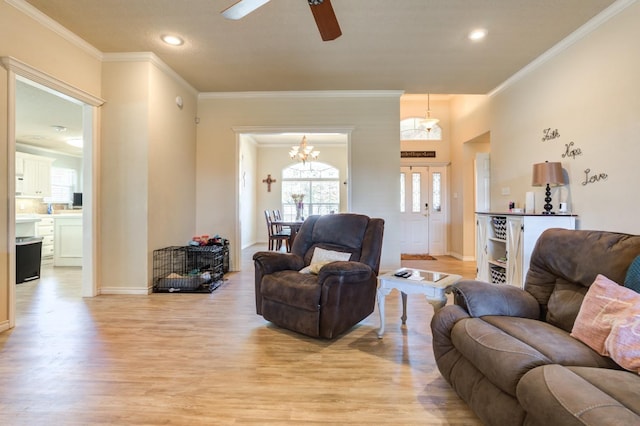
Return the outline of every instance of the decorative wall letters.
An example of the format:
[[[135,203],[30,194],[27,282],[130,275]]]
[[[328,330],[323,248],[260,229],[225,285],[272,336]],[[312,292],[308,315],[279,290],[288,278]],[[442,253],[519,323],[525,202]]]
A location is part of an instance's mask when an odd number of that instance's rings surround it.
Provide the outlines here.
[[[584,171],[584,179],[580,183],[584,186],[606,180],[608,179],[608,173],[592,173],[590,168],[586,168]],[[565,149],[561,156],[563,158],[575,160],[578,157],[583,155],[582,149],[576,146],[575,141],[570,142],[565,144],[564,143]],[[542,130],[542,142],[551,141],[560,137],[560,134],[558,129],[547,128]]]
[[[569,158],[575,159],[576,156],[581,155],[582,155],[582,153],[581,149],[576,147],[574,149],[574,143],[573,141],[568,144],[565,144],[566,149],[564,154],[562,154],[562,158]]]
[[[583,186],[586,186],[588,184],[595,183],[608,178],[608,175],[605,173],[590,175],[591,171],[591,169],[585,169],[584,174],[585,172],[585,179],[582,183]]]
[[[553,129],[549,128],[548,128],[543,130],[543,135],[542,140],[543,142],[558,138],[560,137],[560,133],[559,133],[558,129],[551,130]]]

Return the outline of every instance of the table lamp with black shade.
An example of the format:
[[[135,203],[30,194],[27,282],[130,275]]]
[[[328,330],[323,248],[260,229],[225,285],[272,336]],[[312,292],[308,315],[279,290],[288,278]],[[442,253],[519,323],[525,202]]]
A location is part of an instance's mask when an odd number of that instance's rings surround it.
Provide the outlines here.
[[[533,169],[532,186],[546,186],[544,212],[541,213],[546,215],[555,214],[552,210],[551,200],[551,193],[550,186],[557,186],[566,184],[561,164],[560,162],[547,162],[534,164]]]

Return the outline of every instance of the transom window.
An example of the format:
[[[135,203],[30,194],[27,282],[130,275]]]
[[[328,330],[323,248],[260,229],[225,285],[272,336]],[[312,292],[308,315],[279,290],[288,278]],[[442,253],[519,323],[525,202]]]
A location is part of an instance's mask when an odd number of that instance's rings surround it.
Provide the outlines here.
[[[429,131],[421,124],[423,117],[412,117],[401,120],[400,125],[400,140],[442,140],[442,130],[438,124],[435,124],[433,128]]]
[[[306,162],[305,164],[297,163],[282,170],[282,214],[284,220],[294,220],[296,216],[296,205],[292,197],[293,194],[304,194],[302,202],[304,217],[319,214],[327,214],[340,211],[340,178],[338,169],[325,163],[317,162]]]

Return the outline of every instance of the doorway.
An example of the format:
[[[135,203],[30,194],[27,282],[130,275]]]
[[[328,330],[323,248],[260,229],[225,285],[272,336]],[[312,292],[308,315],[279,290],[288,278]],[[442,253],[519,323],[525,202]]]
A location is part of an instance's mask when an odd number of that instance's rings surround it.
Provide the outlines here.
[[[96,124],[98,117],[97,107],[105,102],[12,58],[3,57],[1,62],[8,72],[8,155],[14,161],[9,161],[8,176],[16,175],[15,165],[17,120],[16,105],[16,86],[18,81],[60,97],[79,106],[82,125],[81,135],[84,143],[81,165],[83,196],[83,210],[81,215],[82,237],[82,297],[91,297],[97,295],[96,255],[97,251],[97,210],[95,205],[97,182],[94,175],[94,166],[97,162],[97,154],[98,129]],[[16,279],[15,260],[15,251],[9,251],[9,284],[8,288],[9,310],[9,329],[15,326],[15,284]],[[16,208],[16,199],[9,196],[7,201],[9,212],[7,225],[9,241],[15,240]],[[7,194],[16,194],[16,179],[8,179]]]
[[[402,166],[400,173],[400,180],[401,254],[422,254],[441,255],[446,254],[447,247],[446,234],[448,219],[446,194],[447,190],[447,183],[446,167],[442,166]]]
[[[320,152],[318,161],[327,163],[340,169],[340,211],[349,211],[350,207],[349,175],[350,167],[349,149],[352,127],[329,128],[321,127],[306,128],[292,127],[239,127],[235,129],[237,142],[237,165],[238,177],[237,214],[238,218],[236,240],[240,242],[234,259],[239,259],[239,250],[266,241],[266,231],[264,227],[264,210],[283,210],[282,187],[282,171],[298,161],[291,159],[289,153],[294,145],[299,145],[303,136]]]

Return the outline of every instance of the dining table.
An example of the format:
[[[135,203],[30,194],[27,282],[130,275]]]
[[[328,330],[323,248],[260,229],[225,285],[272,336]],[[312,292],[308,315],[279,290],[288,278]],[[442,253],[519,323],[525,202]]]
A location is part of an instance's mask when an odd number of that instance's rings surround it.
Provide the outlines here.
[[[300,228],[304,222],[303,220],[295,220],[291,221],[285,220],[272,220],[272,225],[278,227],[287,227],[290,229],[289,244],[288,246],[290,251],[296,236]]]

